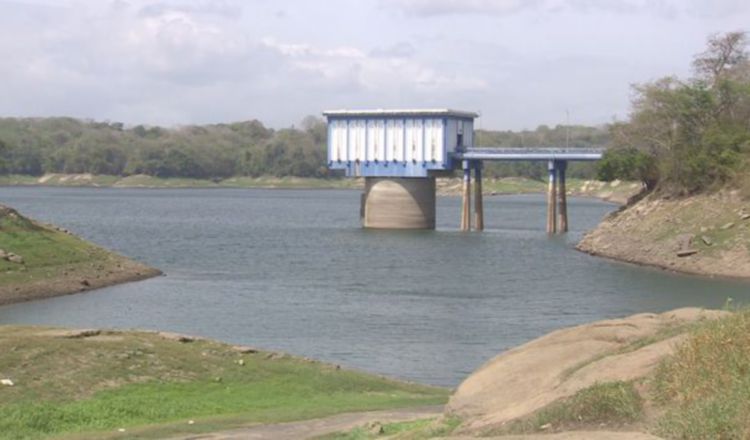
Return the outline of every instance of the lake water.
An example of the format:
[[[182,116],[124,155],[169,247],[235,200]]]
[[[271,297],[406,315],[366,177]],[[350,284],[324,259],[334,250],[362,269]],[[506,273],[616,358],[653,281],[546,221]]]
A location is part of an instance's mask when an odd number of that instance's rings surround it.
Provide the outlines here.
[[[482,233],[459,232],[460,198],[438,198],[438,231],[409,232],[366,231],[359,228],[359,191],[210,189],[200,190],[21,188],[0,188],[0,200],[27,215],[63,226],[92,241],[162,269],[167,276],[81,294],[0,307],[0,322],[88,327],[144,328],[176,331],[293,353],[399,378],[452,387],[495,354],[560,327],[646,311],[657,312],[685,306],[721,307],[729,296],[746,304],[750,299],[750,284],[702,279],[620,264],[578,253],[573,247],[585,230],[592,228],[616,206],[594,200],[572,198],[569,204],[572,231],[565,236],[549,237],[545,234],[545,203],[543,195],[485,197],[486,230]]]

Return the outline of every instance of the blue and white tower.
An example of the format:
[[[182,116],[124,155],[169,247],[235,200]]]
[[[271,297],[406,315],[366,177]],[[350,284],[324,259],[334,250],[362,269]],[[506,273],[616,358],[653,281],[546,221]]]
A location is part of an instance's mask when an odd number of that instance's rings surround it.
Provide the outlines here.
[[[365,177],[365,192],[362,199],[362,214],[363,226],[367,228],[406,229],[435,229],[435,177],[460,167],[461,163],[455,160],[455,155],[473,147],[474,137],[473,123],[477,113],[444,109],[405,110],[339,110],[323,112],[328,120],[328,166],[332,169],[344,169],[348,177]]]

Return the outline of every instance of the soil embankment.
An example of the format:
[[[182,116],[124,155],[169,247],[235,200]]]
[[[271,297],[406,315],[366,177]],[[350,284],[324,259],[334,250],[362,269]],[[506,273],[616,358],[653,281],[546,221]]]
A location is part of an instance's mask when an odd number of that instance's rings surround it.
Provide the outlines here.
[[[23,216],[11,208],[0,205],[0,305],[69,294],[90,290],[127,282],[140,280],[160,275],[160,271],[144,264],[113,253],[83,240],[66,230],[34,221]]]
[[[674,271],[701,275],[746,278],[750,278],[750,203],[731,190],[683,198],[667,199],[652,195],[605,218],[597,228],[587,234],[578,245],[578,249],[593,255],[644,265],[648,265]]]

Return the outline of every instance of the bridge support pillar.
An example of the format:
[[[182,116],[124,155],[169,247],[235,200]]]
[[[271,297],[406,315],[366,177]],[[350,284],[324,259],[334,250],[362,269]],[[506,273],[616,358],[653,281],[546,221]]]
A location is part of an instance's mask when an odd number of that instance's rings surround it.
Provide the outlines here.
[[[547,200],[547,225],[546,229],[548,234],[555,234],[557,231],[557,214],[556,216],[557,207],[556,174],[557,176],[556,161],[550,160],[548,163],[548,168],[549,178]]]
[[[474,161],[475,179],[475,229],[478,231],[484,231],[483,199],[482,178],[482,161]]]
[[[365,182],[365,190],[362,200],[361,214],[364,227],[378,229],[435,229],[436,207],[436,189],[434,177],[424,178],[392,178],[366,177]]]
[[[558,177],[558,186],[557,190],[558,194],[558,232],[563,233],[568,232],[567,198],[566,189],[566,175],[567,161],[557,161],[556,165]]]
[[[468,160],[464,160],[462,164],[463,166],[463,180],[462,203],[461,230],[464,231],[471,231],[471,164]]]

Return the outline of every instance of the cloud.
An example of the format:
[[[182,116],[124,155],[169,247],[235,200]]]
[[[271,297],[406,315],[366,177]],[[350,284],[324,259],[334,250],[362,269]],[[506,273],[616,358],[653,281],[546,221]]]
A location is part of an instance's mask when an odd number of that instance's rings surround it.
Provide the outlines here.
[[[142,16],[159,16],[169,12],[180,12],[193,15],[213,15],[224,18],[236,19],[240,17],[243,9],[241,2],[226,0],[218,0],[178,1],[172,0],[145,4],[140,9],[138,14]]]
[[[731,30],[748,22],[746,2],[691,0],[616,1],[596,0],[457,1],[443,0],[364,0],[355,7],[347,0],[316,4],[303,0],[255,0],[250,2],[194,0],[0,0],[0,116],[31,116],[64,115],[134,123],[165,124],[208,123],[257,118],[275,127],[286,126],[331,107],[452,107],[483,110],[484,122],[498,128],[514,128],[556,122],[567,107],[584,122],[602,122],[627,108],[628,85],[675,73],[687,73],[692,54],[701,51],[707,34]],[[452,16],[467,13],[506,18],[502,25],[470,15]],[[674,18],[655,24],[654,14]],[[347,17],[327,26],[333,16]],[[690,14],[712,18],[698,22]],[[283,19],[276,18],[279,10],[287,12]]]
[[[373,50],[347,44],[332,45],[249,35],[236,17],[235,2],[163,2],[153,4],[131,0],[97,3],[95,7],[77,8],[80,2],[76,1],[43,17],[45,26],[32,33],[10,15],[0,19],[0,25],[7,24],[1,35],[24,35],[20,38],[0,38],[0,74],[1,114],[27,113],[39,115],[60,114],[101,119],[119,119],[129,123],[145,122],[171,124],[271,116],[272,123],[319,112],[329,102],[347,102],[347,106],[376,101],[391,105],[402,100],[414,101],[483,89],[488,85],[482,78],[454,69],[437,69],[415,58],[416,49],[407,41]],[[34,20],[37,24],[49,9],[43,6]]]
[[[737,12],[750,10],[750,4],[744,0],[380,0],[380,6],[385,9],[399,11],[409,16],[428,18],[437,16],[479,14],[487,14],[497,16],[507,16],[527,11],[553,13],[557,12],[590,13],[603,12],[619,14],[649,14],[665,18],[674,18],[680,15],[711,18],[728,16]]]
[[[410,58],[415,54],[416,50],[412,44],[408,42],[400,42],[387,47],[380,47],[373,49],[370,53],[373,57],[392,58]]]

